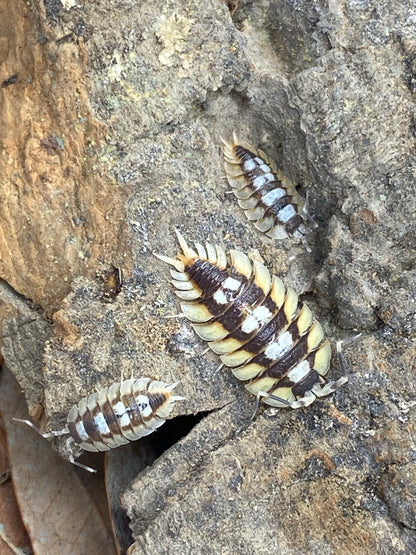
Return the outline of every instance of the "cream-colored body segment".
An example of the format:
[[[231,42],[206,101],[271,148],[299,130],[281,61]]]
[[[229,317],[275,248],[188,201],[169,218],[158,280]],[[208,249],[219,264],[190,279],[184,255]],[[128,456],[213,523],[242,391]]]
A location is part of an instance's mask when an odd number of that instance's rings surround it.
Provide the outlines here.
[[[240,207],[244,210],[247,219],[251,221],[258,230],[273,239],[286,239],[291,236],[301,239],[308,251],[311,250],[305,239],[307,231],[306,219],[311,219],[307,212],[304,199],[300,196],[295,187],[282,173],[271,159],[261,150],[238,140],[235,135],[232,144],[224,140],[224,167],[228,181]],[[317,225],[312,221],[312,227]]]
[[[188,283],[186,291],[192,294],[181,304],[182,312],[191,323],[196,332],[232,371],[237,378],[247,382],[246,389],[267,403],[272,406],[297,408],[308,405],[317,397],[329,394],[345,382],[347,378],[342,378],[335,382],[326,383],[325,378],[329,369],[331,354],[330,342],[325,339],[321,325],[317,322],[306,304],[299,304],[298,296],[290,287],[286,288],[280,279],[270,274],[266,266],[257,260],[252,260],[237,249],[230,252],[231,264],[228,265],[224,251],[219,247],[197,245],[195,250],[189,247],[181,234],[176,231],[183,252],[177,259],[156,255],[176,268],[171,271],[176,292],[183,300],[183,287],[176,284]],[[235,325],[233,323],[231,314],[235,315]]]
[[[172,412],[174,403],[185,398],[173,393],[177,383],[169,384],[148,378],[132,378],[101,389],[82,399],[69,410],[66,426],[62,430],[42,433],[28,420],[22,420],[33,428],[44,437],[52,437],[62,435],[68,435],[67,446],[68,459],[74,464],[91,472],[95,470],[74,460],[72,444],[77,444],[82,450],[97,452],[111,449],[141,438],[150,434],[163,425]]]

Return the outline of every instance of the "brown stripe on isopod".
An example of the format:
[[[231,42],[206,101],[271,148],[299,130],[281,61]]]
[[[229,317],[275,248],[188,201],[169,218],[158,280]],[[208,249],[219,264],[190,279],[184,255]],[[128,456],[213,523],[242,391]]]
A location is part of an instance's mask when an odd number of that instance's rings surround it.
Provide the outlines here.
[[[256,228],[271,238],[282,239],[289,237],[300,238],[309,252],[310,250],[305,238],[308,231],[307,218],[311,220],[313,227],[315,225],[306,210],[305,201],[299,194],[293,184],[277,168],[274,162],[261,150],[240,141],[234,135],[234,141],[230,143],[224,141],[224,166],[227,178],[240,207],[244,210],[246,217],[253,222]]]
[[[196,250],[189,247],[180,233],[176,231],[182,251],[176,259],[161,255],[155,256],[175,267],[171,272],[176,293],[182,300],[181,309],[197,333],[232,371],[237,378],[246,382],[246,388],[271,406],[296,408],[309,405],[318,397],[328,395],[347,381],[345,376],[334,382],[327,382],[331,353],[330,343],[324,336],[321,326],[314,318],[308,306],[299,302],[297,294],[277,277],[271,274],[264,264],[250,258],[240,251],[234,250],[230,252],[231,263],[222,248],[218,246],[196,244]]]

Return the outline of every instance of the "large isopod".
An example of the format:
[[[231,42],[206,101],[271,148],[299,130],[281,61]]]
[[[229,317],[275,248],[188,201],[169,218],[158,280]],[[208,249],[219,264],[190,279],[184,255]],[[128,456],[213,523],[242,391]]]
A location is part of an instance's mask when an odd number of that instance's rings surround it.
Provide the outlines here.
[[[230,264],[224,250],[218,245],[195,243],[195,250],[189,247],[181,234],[177,234],[182,251],[176,259],[160,255],[156,255],[175,268],[170,271],[177,296],[184,300],[181,304],[182,313],[191,323],[195,331],[220,358],[223,364],[229,368],[237,378],[246,382],[246,389],[271,406],[298,408],[311,404],[316,398],[328,395],[347,381],[345,376],[334,382],[327,380],[331,356],[330,342],[325,337],[321,326],[305,303],[300,302],[293,289],[285,286],[277,276],[271,275],[266,266],[258,261],[250,259],[240,250],[230,250]]]

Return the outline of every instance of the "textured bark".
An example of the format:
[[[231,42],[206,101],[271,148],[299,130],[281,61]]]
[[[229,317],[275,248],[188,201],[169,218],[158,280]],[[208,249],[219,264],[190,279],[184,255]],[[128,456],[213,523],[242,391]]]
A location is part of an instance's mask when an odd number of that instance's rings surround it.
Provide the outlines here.
[[[94,276],[100,258],[108,263],[125,264],[123,256],[127,251],[123,203],[126,194],[107,172],[108,156],[105,140],[105,122],[100,122],[91,114],[88,95],[87,54],[83,39],[70,31],[52,30],[45,20],[42,3],[11,2],[3,1],[1,5],[0,42],[2,64],[0,70],[1,97],[0,134],[1,195],[0,218],[0,275],[15,289],[39,305],[49,314],[56,310],[60,302],[69,291],[73,277],[80,274]]]
[[[188,0],[147,2],[102,0],[78,5],[51,1],[21,11],[8,7],[17,24],[9,31],[9,57],[19,61],[0,66],[3,82],[18,72],[17,83],[3,85],[4,110],[2,164],[8,232],[1,235],[2,277],[52,317],[52,338],[42,346],[46,412],[54,428],[62,425],[69,407],[81,397],[130,373],[176,382],[188,401],[176,405],[176,415],[215,410],[133,481],[122,498],[136,540],[131,553],[368,553],[416,551],[414,491],[416,316],[414,130],[416,35],[409,2],[321,2],[272,0],[240,1],[231,18],[225,2]],[[227,369],[218,369],[218,358],[208,352],[184,320],[165,319],[179,310],[168,281],[168,270],[152,253],[177,254],[174,226],[180,228],[188,240],[208,241],[248,252],[257,249],[270,269],[305,297],[330,337],[338,339],[361,331],[363,337],[344,351],[350,383],[331,397],[318,401],[307,409],[260,414],[253,423],[248,422],[255,402]],[[221,137],[230,139],[233,133],[264,149],[309,198],[309,209],[319,225],[310,238],[311,255],[296,241],[272,242],[254,230],[227,190],[220,153]],[[123,268],[124,278],[120,293],[110,298],[102,277],[112,266]],[[11,132],[24,106],[26,116]],[[13,353],[10,348],[5,358],[12,369]],[[341,375],[335,360],[332,375]]]

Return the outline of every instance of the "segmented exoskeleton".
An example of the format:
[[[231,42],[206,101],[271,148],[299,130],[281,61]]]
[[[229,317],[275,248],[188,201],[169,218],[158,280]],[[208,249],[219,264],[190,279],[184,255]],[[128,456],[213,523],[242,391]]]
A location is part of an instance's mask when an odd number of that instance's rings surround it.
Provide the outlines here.
[[[231,265],[227,261],[227,257],[222,247],[195,243],[196,251],[190,248],[181,234],[176,232],[183,252],[175,259],[157,254],[156,256],[175,267],[171,272],[177,295],[186,302],[181,303],[182,312],[191,323],[197,334],[208,343],[211,349],[220,356],[222,363],[230,368],[237,378],[248,382],[245,387],[253,394],[263,398],[264,403],[272,406],[297,408],[311,404],[317,397],[328,395],[347,381],[346,376],[327,384],[325,378],[329,369],[331,354],[330,342],[324,338],[323,331],[306,304],[298,302],[298,296],[290,287],[286,288],[279,278],[271,274],[265,265],[255,260],[251,261],[246,255],[237,250],[230,251]]]
[[[75,443],[82,449],[89,451],[105,451],[136,440],[149,434],[165,423],[166,418],[171,414],[174,402],[185,398],[173,394],[173,390],[177,384],[168,384],[147,378],[125,380],[101,389],[82,399],[70,409],[67,418],[67,423],[64,429],[59,431],[53,431],[41,434],[44,438],[62,435],[69,435],[67,443],[69,460],[76,465],[93,472],[93,469],[74,461],[70,443]],[[39,431],[29,420],[22,420],[27,424]]]
[[[234,143],[224,142],[224,166],[228,181],[238,201],[239,206],[243,209],[247,218],[252,221],[257,229],[272,238],[283,239],[290,236],[301,239],[309,252],[310,250],[305,238],[307,232],[306,217],[310,217],[307,213],[304,199],[300,196],[295,187],[277,168],[274,162],[261,150],[255,149],[252,145],[240,142],[234,137]],[[317,225],[312,221],[313,226]]]

